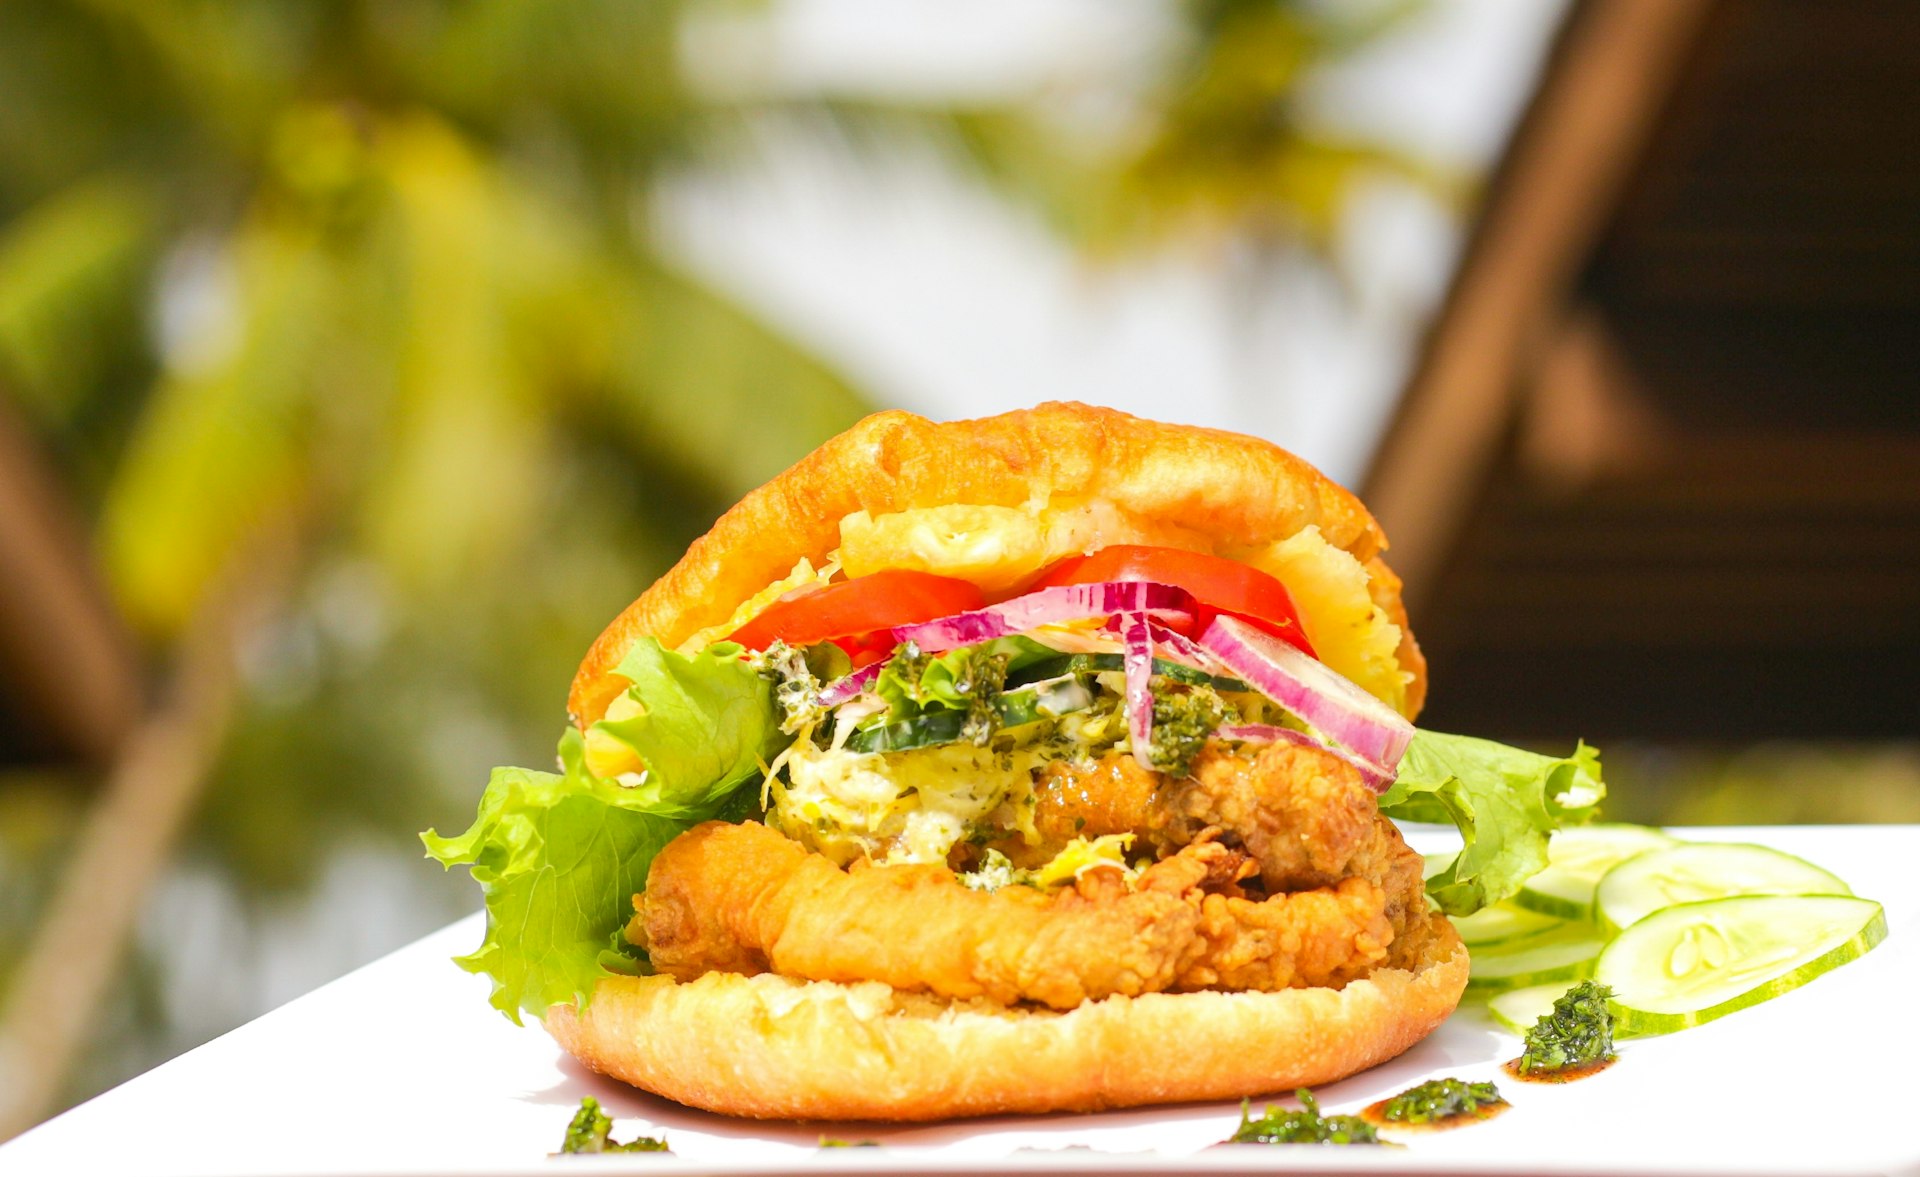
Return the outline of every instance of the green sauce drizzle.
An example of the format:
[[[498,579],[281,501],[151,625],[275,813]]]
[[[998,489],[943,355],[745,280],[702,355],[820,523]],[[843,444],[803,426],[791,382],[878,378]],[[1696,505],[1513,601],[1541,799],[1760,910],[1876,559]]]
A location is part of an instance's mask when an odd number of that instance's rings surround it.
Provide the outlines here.
[[[1300,1088],[1295,1095],[1303,1106],[1299,1111],[1268,1107],[1261,1118],[1250,1119],[1248,1103],[1243,1100],[1241,1123],[1227,1143],[1292,1144],[1380,1144],[1375,1127],[1358,1117],[1343,1115],[1322,1116],[1311,1092]]]
[[[1461,1116],[1479,1116],[1483,1108],[1503,1106],[1506,1102],[1492,1082],[1470,1083],[1453,1077],[1425,1082],[1386,1101],[1379,1115],[1392,1123],[1425,1124]]]
[[[960,733],[961,740],[979,747],[987,747],[1002,723],[997,704],[1005,686],[1010,660],[1006,653],[990,653],[991,645],[982,645],[969,654],[954,681],[954,689],[967,703],[967,717]]]
[[[1556,999],[1551,1013],[1540,1017],[1535,1026],[1526,1032],[1524,1049],[1515,1068],[1522,1074],[1550,1073],[1613,1060],[1613,1019],[1607,1004],[1614,991],[1592,981],[1583,981]]]
[[[587,1154],[633,1152],[652,1152],[671,1153],[663,1139],[643,1136],[627,1143],[619,1143],[610,1139],[612,1120],[602,1110],[596,1099],[585,1097],[568,1127],[560,1150],[560,1154]]]
[[[1192,764],[1220,724],[1233,718],[1233,711],[1212,688],[1204,686],[1179,686],[1162,678],[1153,685],[1153,727],[1148,755],[1154,767],[1176,777],[1188,776]]]

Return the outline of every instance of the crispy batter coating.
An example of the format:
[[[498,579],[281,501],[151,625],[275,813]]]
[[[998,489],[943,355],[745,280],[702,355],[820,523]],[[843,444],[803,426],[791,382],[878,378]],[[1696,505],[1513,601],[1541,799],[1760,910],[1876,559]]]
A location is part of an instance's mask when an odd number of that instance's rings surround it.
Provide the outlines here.
[[[1219,894],[1208,894],[1202,901],[1201,934],[1207,942],[1206,950],[1180,975],[1177,989],[1273,990],[1304,986],[1338,986],[1363,976],[1386,959],[1394,932],[1385,915],[1385,895],[1376,883],[1357,877],[1343,880],[1337,886],[1293,893],[1261,901]]]
[[[1275,743],[1250,758],[1215,746],[1202,756],[1168,804],[1168,827],[1158,835],[1161,844],[1178,844],[1211,829],[1227,830],[1259,865],[1262,881],[1271,892],[1325,887],[1355,876],[1379,884],[1387,898],[1387,914],[1398,934],[1427,920],[1428,908],[1423,885],[1422,858],[1407,846],[1397,826],[1379,814],[1375,795],[1348,762],[1316,748]]]
[[[1016,837],[994,844],[1021,866],[1045,863],[1076,836],[1090,838],[1113,834],[1132,834],[1151,842],[1163,824],[1163,786],[1169,783],[1166,775],[1144,768],[1130,753],[1113,753],[1089,764],[1060,759],[1047,764],[1035,775],[1033,823],[1039,841],[1029,844]]]
[[[1396,826],[1379,814],[1374,795],[1350,764],[1317,748],[1275,743],[1255,753],[1235,752],[1215,743],[1196,762],[1191,776],[1177,781],[1141,767],[1131,756],[1116,753],[1088,766],[1056,761],[1038,775],[1034,821],[1041,840],[1032,846],[1009,839],[1006,852],[1016,861],[1044,862],[1074,837],[1129,833],[1164,854],[1212,832],[1241,849],[1257,864],[1263,886],[1272,894],[1329,887],[1356,876],[1377,883],[1386,896],[1386,912],[1396,934],[1404,934],[1427,917],[1420,857],[1407,847]]]
[[[964,998],[985,996],[1004,1003],[1032,1000],[1067,1009],[1090,997],[1168,988],[1198,923],[1198,908],[1175,893],[1148,886],[1108,903],[1072,887],[1048,896],[1024,887],[990,894],[966,889],[946,867],[925,865],[872,867],[862,863],[846,871],[762,825],[709,823],[679,836],[655,859],[636,919],[656,969],[686,980],[714,968],[835,981],[879,980],[898,988]]]
[[[1051,894],[1016,885],[988,893],[967,889],[946,866],[858,864],[846,871],[760,824],[707,823],[676,838],[656,858],[628,934],[647,948],[657,970],[686,981],[713,970],[846,982],[879,980],[897,989],[1066,1009],[1107,996],[1228,986],[1267,989],[1341,984],[1385,959],[1392,934],[1381,889],[1359,878],[1338,887],[1255,900],[1238,894],[1235,882],[1250,872],[1244,856],[1212,841],[1199,840],[1146,869],[1130,887],[1115,868],[1098,868]]]

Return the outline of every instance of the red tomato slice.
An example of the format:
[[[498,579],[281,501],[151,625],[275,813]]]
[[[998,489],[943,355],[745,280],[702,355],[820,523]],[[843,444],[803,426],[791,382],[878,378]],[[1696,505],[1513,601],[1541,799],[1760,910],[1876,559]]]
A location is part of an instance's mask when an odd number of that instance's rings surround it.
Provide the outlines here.
[[[866,638],[895,626],[937,619],[982,607],[984,601],[980,590],[968,581],[915,571],[887,570],[816,588],[802,589],[778,599],[726,639],[755,650],[764,649],[777,639],[797,648],[831,640],[846,647],[858,665],[873,643]]]
[[[1032,588],[1112,581],[1150,581],[1173,585],[1190,593],[1201,606],[1194,633],[1202,632],[1214,616],[1223,613],[1238,617],[1314,656],[1288,591],[1277,578],[1231,559],[1171,548],[1142,545],[1113,545],[1084,556],[1069,557],[1049,567]]]

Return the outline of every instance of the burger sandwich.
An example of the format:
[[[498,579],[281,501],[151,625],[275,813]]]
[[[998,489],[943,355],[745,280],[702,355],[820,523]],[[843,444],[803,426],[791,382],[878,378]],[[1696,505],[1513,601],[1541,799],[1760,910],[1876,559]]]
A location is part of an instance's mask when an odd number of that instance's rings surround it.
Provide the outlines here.
[[[486,940],[459,964],[494,979],[493,1003],[515,1021],[528,1012],[589,1067],[690,1106],[755,1118],[913,1120],[1249,1096],[1333,1081],[1404,1052],[1453,1011],[1467,980],[1468,956],[1447,918],[1504,898],[1546,863],[1547,833],[1588,813],[1603,791],[1590,748],[1561,759],[1413,728],[1427,684],[1378,526],[1357,500],[1299,459],[1261,440],[1055,403],[978,421],[938,424],[898,411],[871,416],[743,499],[599,636],[573,680],[557,773],[497,769],[465,834],[424,837],[433,858],[470,866],[487,899]],[[1393,818],[1455,823],[1465,848],[1433,870],[1405,844]]]

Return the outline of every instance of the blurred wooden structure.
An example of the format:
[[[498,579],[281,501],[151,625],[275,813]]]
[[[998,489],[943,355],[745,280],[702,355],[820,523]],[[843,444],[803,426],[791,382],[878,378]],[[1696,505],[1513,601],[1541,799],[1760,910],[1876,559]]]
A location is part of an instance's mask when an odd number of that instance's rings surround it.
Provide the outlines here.
[[[1920,122],[1920,7],[1894,0],[1816,6],[1790,0],[1585,0],[1575,6],[1487,198],[1446,304],[1375,463],[1365,494],[1386,526],[1436,682],[1430,725],[1514,737],[1911,738],[1920,733]]]

